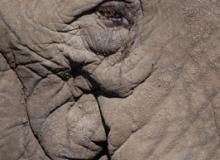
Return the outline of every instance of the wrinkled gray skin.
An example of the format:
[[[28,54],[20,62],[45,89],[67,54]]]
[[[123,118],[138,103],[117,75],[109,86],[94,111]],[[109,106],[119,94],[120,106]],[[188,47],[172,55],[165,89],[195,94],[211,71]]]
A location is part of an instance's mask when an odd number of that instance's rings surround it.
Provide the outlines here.
[[[128,0],[120,1],[90,0],[1,0],[0,5],[0,160],[127,160],[220,160],[220,154],[220,33],[220,0]],[[127,16],[123,23],[117,24],[99,12],[99,8],[110,4],[119,7]]]

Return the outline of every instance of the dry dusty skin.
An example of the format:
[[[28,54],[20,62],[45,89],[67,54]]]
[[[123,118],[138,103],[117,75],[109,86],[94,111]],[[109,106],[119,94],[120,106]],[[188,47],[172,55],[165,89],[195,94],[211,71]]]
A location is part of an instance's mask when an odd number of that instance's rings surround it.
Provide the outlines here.
[[[0,160],[220,160],[220,0],[215,0],[0,0]]]

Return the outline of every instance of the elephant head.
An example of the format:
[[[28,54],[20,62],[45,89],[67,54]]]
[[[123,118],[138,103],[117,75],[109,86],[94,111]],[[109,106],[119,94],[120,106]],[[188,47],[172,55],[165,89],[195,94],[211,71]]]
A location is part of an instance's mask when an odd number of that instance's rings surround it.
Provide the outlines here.
[[[106,135],[96,98],[99,94],[111,97],[124,97],[130,95],[133,89],[146,79],[152,71],[154,63],[159,55],[154,53],[145,53],[144,39],[141,33],[147,29],[150,34],[151,27],[141,26],[155,17],[155,6],[152,5],[148,15],[144,15],[142,5],[139,0],[129,1],[62,1],[30,1],[5,1],[1,2],[1,35],[5,35],[1,40],[1,52],[8,65],[19,80],[24,92],[23,94],[27,113],[27,120],[34,134],[46,155],[53,159],[90,159],[99,156],[103,154],[103,146],[106,142]]]
[[[87,160],[91,159],[138,160],[161,160],[163,155],[166,159],[209,159],[220,156],[218,145],[212,141],[218,141],[218,124],[215,116],[218,112],[218,95],[220,86],[219,75],[219,57],[218,50],[219,36],[218,3],[206,0],[202,2],[198,0],[193,1],[169,0],[67,0],[1,0],[0,5],[0,114],[1,135],[4,143],[0,155],[3,159],[12,160],[18,159],[27,160],[49,159],[54,160]],[[204,130],[211,129],[210,133],[205,132],[200,134],[199,129]],[[200,157],[195,157],[201,152],[205,154]],[[205,143],[213,149],[206,149]],[[207,120],[207,125],[201,126]],[[209,102],[216,107],[209,106]],[[15,152],[10,154],[11,149]],[[198,140],[194,137],[199,136]]]
[[[53,74],[68,82],[73,77],[78,80],[77,83],[84,82],[87,84],[80,84],[74,88],[81,88],[81,90],[99,90],[107,95],[114,96],[118,96],[122,97],[130,94],[132,89],[147,78],[151,72],[153,66],[158,55],[146,54],[144,47],[140,45],[142,31],[147,29],[149,33],[152,27],[144,27],[140,24],[143,17],[149,22],[154,16],[154,8],[149,8],[152,10],[150,14],[144,15],[142,10],[140,0],[134,1],[101,1],[95,2],[91,1],[81,2],[75,2],[65,1],[57,2],[37,1],[22,3],[16,2],[12,3],[6,2],[2,2],[2,22],[5,28],[9,28],[12,30],[9,34],[2,26],[2,32],[6,34],[7,39],[11,46],[6,45],[1,47],[6,50],[13,47],[15,58],[8,58],[13,63],[9,64],[14,67],[34,64],[48,71],[41,73],[43,77]],[[34,84],[30,85],[32,86],[26,86],[28,96],[32,91]],[[13,7],[14,4],[15,12],[8,11],[8,8]],[[5,54],[6,57],[11,57],[13,53]],[[142,65],[147,66],[145,69]],[[31,81],[36,81],[36,77],[35,79]],[[31,82],[29,78],[29,85]],[[40,69],[34,69],[39,71]]]

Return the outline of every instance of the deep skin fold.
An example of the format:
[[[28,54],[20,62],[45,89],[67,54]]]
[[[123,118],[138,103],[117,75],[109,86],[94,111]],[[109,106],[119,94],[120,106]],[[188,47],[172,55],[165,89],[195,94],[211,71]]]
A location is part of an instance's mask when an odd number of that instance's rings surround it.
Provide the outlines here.
[[[29,116],[27,117],[34,117],[34,119],[47,119],[51,113],[55,113],[58,109],[62,108],[65,103],[73,102],[77,103],[84,93],[87,94],[103,95],[111,97],[126,97],[130,95],[133,89],[146,79],[150,75],[154,61],[147,65],[144,65],[153,57],[141,58],[145,55],[144,51],[139,51],[142,55],[138,59],[134,53],[133,57],[134,58],[129,58],[129,52],[133,51],[135,53],[136,46],[130,45],[131,44],[135,44],[135,40],[138,36],[138,34],[134,33],[130,36],[128,33],[135,32],[135,28],[139,26],[136,24],[132,24],[132,27],[125,27],[118,24],[113,28],[114,22],[103,31],[108,32],[108,27],[112,29],[114,34],[122,34],[119,41],[119,45],[112,51],[112,47],[100,49],[101,53],[110,52],[112,55],[96,57],[97,48],[100,47],[95,43],[86,49],[86,54],[82,53],[82,58],[78,55],[74,55],[70,54],[72,49],[71,42],[68,41],[67,50],[60,48],[59,41],[53,39],[54,37],[62,38],[66,36],[66,31],[72,34],[72,32],[76,27],[71,25],[78,21],[85,23],[83,18],[91,14],[92,18],[97,18],[97,14],[93,13],[95,6],[92,9],[86,6],[82,8],[88,8],[81,12],[74,12],[78,14],[73,16],[69,13],[65,15],[59,14],[59,18],[53,16],[54,14],[47,13],[51,20],[63,18],[62,21],[66,23],[61,25],[61,20],[57,23],[45,23],[45,19],[42,20],[39,16],[38,10],[31,10],[32,6],[38,8],[41,3],[36,1],[34,5],[29,4],[20,6],[22,15],[22,8],[30,5],[31,7],[25,11],[26,14],[26,18],[35,17],[29,22],[33,28],[40,28],[40,35],[32,36],[29,37],[30,30],[29,26],[24,26],[27,30],[26,34],[22,34],[22,29],[19,25],[15,29],[13,22],[8,22],[7,16],[3,12],[2,16],[7,27],[13,30],[14,36],[11,41],[15,50],[14,54],[16,58],[22,52],[30,53],[41,59],[35,61],[41,65],[43,71],[45,69],[49,71],[41,77],[41,74],[37,72],[37,78],[40,74],[40,79],[33,83],[33,87],[29,94],[26,90],[24,91],[27,96],[27,99],[31,99],[35,92],[36,85],[41,84],[44,79],[41,78],[47,78],[55,74],[54,79],[58,80],[53,82],[59,84],[60,78],[64,81],[56,93],[57,95],[64,85],[74,89],[69,98],[65,98],[64,102],[60,102],[51,108],[45,113],[39,116],[34,114],[36,111],[40,113],[41,112],[34,109],[30,109],[32,100],[26,100],[28,104],[27,109]],[[22,76],[19,72],[24,72],[23,64],[28,65],[32,63],[32,59],[31,62],[19,63],[19,61],[15,62],[15,72],[17,72],[18,77],[23,85],[23,88],[31,88],[27,82],[25,82]],[[53,52],[53,46],[58,47],[59,54],[56,55],[61,62],[57,63],[56,59],[50,55],[43,55],[47,52]],[[42,141],[38,131],[39,127],[34,126],[31,121],[32,130],[41,144]],[[74,78],[78,78],[82,78],[81,81],[85,83],[71,86],[70,81]],[[52,40],[50,43],[50,39],[45,42],[41,42],[41,36],[48,33]],[[138,8],[134,8],[134,16],[141,17],[140,6],[135,6]],[[139,76],[134,75],[128,71],[135,72],[140,69],[132,69],[136,67],[143,69]],[[95,34],[90,37],[87,37],[82,41],[93,40],[99,35]],[[102,119],[103,125],[106,131],[106,139],[109,132],[103,118]],[[111,23],[111,20],[102,18],[100,22],[104,22],[104,24]],[[105,148],[105,152],[108,152],[106,142],[102,142],[101,147]],[[5,57],[12,66],[10,54],[5,55]],[[56,157],[53,152],[48,154],[50,158]],[[108,44],[115,43],[113,38]],[[134,59],[136,60],[130,64],[130,59]],[[60,33],[60,36],[54,35],[56,32]],[[25,18],[25,17],[20,16],[22,22]],[[69,3],[68,1],[63,1],[62,4]],[[46,1],[43,7],[48,7]],[[49,149],[44,149],[47,155],[48,150]],[[101,28],[106,27],[101,23]],[[109,153],[103,153],[101,154],[107,154],[110,159]],[[98,6],[106,4],[104,3],[98,4]],[[97,23],[95,20],[91,26]],[[126,56],[122,56],[119,54],[127,54]],[[36,70],[32,66],[31,71]],[[86,23],[79,27],[83,28]],[[70,17],[75,19],[73,20],[69,20]],[[91,28],[86,28],[88,32]],[[125,41],[122,46],[121,41]],[[64,53],[64,58],[60,56]],[[90,53],[92,57],[87,57]],[[49,62],[53,60],[53,65]],[[36,105],[36,109],[41,107]],[[142,63],[138,63],[143,59]],[[71,74],[75,74],[72,78]],[[115,0],[114,3],[118,3]],[[51,9],[55,9],[52,6]],[[112,35],[108,36],[111,38]],[[102,115],[101,110],[100,113]]]
[[[89,1],[56,1],[61,7],[58,14],[54,1],[43,1],[17,0],[10,3],[6,1],[0,3],[1,16],[0,25],[0,41],[1,52],[0,57],[0,133],[1,140],[0,158],[11,160],[21,158],[30,160],[48,159],[48,155],[53,159],[97,159],[107,153],[112,160],[146,159],[165,159],[218,160],[220,155],[219,144],[219,74],[219,27],[217,2],[207,0],[199,1],[163,0],[143,0],[144,15],[138,20],[139,31],[133,28],[128,32],[135,31],[137,40],[125,47],[126,56],[119,56],[118,52],[113,55],[96,57],[96,50],[89,48],[85,41],[100,36],[103,41],[108,40],[102,33],[121,33],[122,38],[124,34],[117,29],[113,32],[102,23],[94,13],[82,14],[76,21],[72,20],[75,15],[93,7],[85,4]],[[24,97],[27,97],[27,107],[32,129],[39,141],[35,139],[27,121],[27,113],[24,109]],[[86,39],[87,34],[82,38],[82,33],[90,33],[91,38]],[[68,134],[67,143],[63,143],[63,137]],[[94,8],[99,2],[90,1]],[[97,43],[91,43],[93,48],[98,47]],[[108,42],[113,45],[117,38]],[[44,147],[47,157],[40,146]],[[141,79],[137,73],[144,75]],[[138,59],[145,60],[140,64]],[[134,92],[128,92],[133,88]],[[62,22],[73,22],[68,24]],[[85,30],[89,32],[78,32]]]
[[[50,58],[49,59],[40,54],[40,49],[45,46],[43,44],[45,43],[40,44],[40,46],[36,48],[32,48],[35,47],[30,43],[26,44],[26,39],[22,36],[18,26],[18,29],[15,29],[16,30],[12,32],[14,33],[11,43],[13,44],[13,48],[16,48],[16,52],[15,52],[11,55],[21,53],[24,48],[25,50],[23,51],[27,52],[31,52],[42,57],[44,60],[42,61],[48,61]],[[8,61],[8,62],[11,66],[15,71],[20,81],[23,85],[23,88],[27,88],[26,83],[23,79],[22,74],[19,74],[20,66],[25,65],[30,65],[28,64],[32,62],[18,64],[20,63],[19,62],[15,61],[15,66],[12,66],[13,64],[11,62],[10,58],[10,54],[6,54],[5,57]],[[70,77],[69,75],[68,77],[69,71],[65,69],[64,68],[64,73],[61,68],[61,72],[56,72],[57,69],[53,69],[55,70],[48,71],[53,73],[48,73],[44,76],[41,78],[45,77],[44,78],[49,76],[53,74],[59,74],[58,78],[59,77],[60,77],[67,82]],[[65,20],[67,25],[71,25],[70,22],[72,23],[78,19],[85,15],[85,16],[92,11],[94,11],[94,7],[93,9],[87,10],[73,17],[78,17],[73,21],[71,22],[72,21],[67,22],[67,20]],[[13,24],[8,24],[7,16],[5,20],[4,18],[4,23],[6,24],[6,28],[10,28],[11,32],[13,29]],[[44,23],[44,21],[40,21],[39,23],[43,30],[45,29],[48,30],[50,26],[47,27]],[[48,115],[51,113],[53,113],[62,106],[63,102],[61,104],[49,111]],[[28,96],[25,101],[29,101],[29,97],[31,97],[34,92],[28,93],[25,89],[24,93]],[[96,77],[92,76],[91,78],[92,82],[95,82],[95,83],[92,84],[98,85],[100,84],[96,82]],[[37,132],[33,131],[40,144],[42,143]],[[32,11],[27,11],[27,17],[32,17],[35,13],[30,12]],[[45,153],[48,157],[52,158],[51,153],[47,154],[47,150],[44,149],[44,146],[43,148]],[[102,146],[100,146],[105,148],[105,152],[108,152],[106,148],[107,148],[107,143],[102,143],[106,145]],[[76,100],[80,98],[82,93],[81,93],[76,97],[74,97]],[[34,45],[38,41],[40,40],[38,39],[33,39]],[[37,18],[32,21],[29,22],[33,23],[37,22],[38,18]],[[50,70],[50,67],[49,67],[44,64],[42,66]],[[109,153],[104,153],[104,152],[101,154],[107,154],[109,158],[111,158],[110,157]],[[96,90],[98,89],[99,91],[99,87],[94,87],[93,85],[92,89],[96,88]],[[112,91],[110,91],[110,95],[114,96],[118,96],[116,95],[112,94]],[[73,70],[73,71],[79,67],[70,68]],[[31,129],[36,128],[32,126],[32,121],[31,123]],[[36,2],[36,6],[41,3],[40,2]],[[38,80],[37,84],[41,83],[41,80]],[[4,11],[2,13],[4,14],[1,16],[5,18]],[[25,6],[21,5],[19,6],[22,8]],[[55,30],[59,30],[60,26],[57,26],[59,27]],[[122,96],[128,96],[127,92],[126,94]],[[27,109],[28,113],[30,112],[30,109]],[[94,91],[95,90],[91,91],[89,93],[93,93]],[[70,99],[66,101],[72,101],[72,99]],[[45,44],[51,44],[47,42],[46,42]],[[23,20],[23,17],[21,17],[21,20]],[[82,74],[80,72],[80,70],[78,74]],[[30,113],[28,117],[31,117]],[[103,119],[103,125],[105,126]],[[119,25],[116,26],[120,27]],[[54,32],[53,30],[50,31]],[[28,31],[27,34],[25,35],[28,35]],[[86,64],[85,62],[82,63]],[[87,63],[90,64],[91,62]],[[90,72],[87,73],[91,74]],[[39,74],[38,71],[37,74]],[[87,75],[86,78],[88,78]],[[131,94],[130,91],[129,94]],[[33,38],[35,37],[30,37]],[[58,43],[60,42],[55,42]],[[4,50],[4,45],[3,48]],[[78,75],[73,75],[76,76]]]

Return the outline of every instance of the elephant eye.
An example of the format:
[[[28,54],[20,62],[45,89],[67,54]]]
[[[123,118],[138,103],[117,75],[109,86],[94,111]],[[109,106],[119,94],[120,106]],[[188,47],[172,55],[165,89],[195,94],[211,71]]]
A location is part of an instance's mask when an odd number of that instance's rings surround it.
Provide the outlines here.
[[[112,22],[113,25],[128,26],[130,23],[129,18],[127,16],[127,11],[126,6],[123,2],[119,2],[113,1],[114,2],[109,2],[105,3],[102,5],[98,7],[97,12],[98,16],[102,18],[101,19],[107,20],[109,25],[109,22]]]
[[[122,15],[112,8],[100,8],[99,11],[100,15],[101,15],[107,18],[108,19],[119,19],[123,18],[123,15]]]

